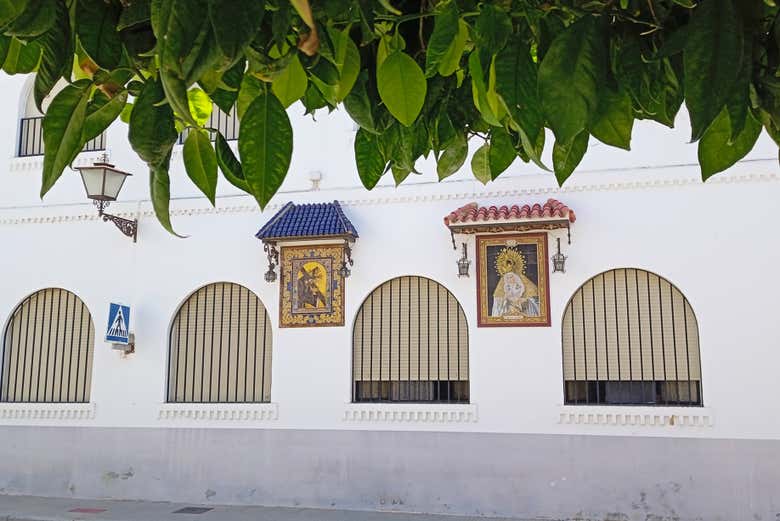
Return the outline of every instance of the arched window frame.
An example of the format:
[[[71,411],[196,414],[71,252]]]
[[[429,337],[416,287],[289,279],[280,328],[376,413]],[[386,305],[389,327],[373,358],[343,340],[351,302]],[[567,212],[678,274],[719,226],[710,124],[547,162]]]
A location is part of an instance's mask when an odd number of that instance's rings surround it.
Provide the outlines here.
[[[90,402],[95,340],[95,328],[91,313],[82,299],[75,293],[59,287],[51,287],[38,290],[28,295],[14,308],[3,330],[2,345],[2,363],[0,369],[0,403],[86,403]],[[38,354],[33,350],[37,343],[39,348]],[[16,347],[15,342],[23,342]]]
[[[350,373],[352,403],[470,403],[470,390],[469,329],[464,309],[453,293],[441,283],[428,277],[416,275],[403,275],[386,280],[368,292],[358,308],[353,323],[351,343],[351,365]],[[440,316],[441,306],[445,306],[450,326],[440,327],[434,332],[438,350],[434,356],[431,341],[430,321],[424,328],[420,328],[420,314],[415,315],[412,311],[415,307],[420,311],[421,301],[411,304],[414,294],[419,300],[423,294],[422,287],[418,285],[425,281],[425,298],[430,299],[434,289],[438,298],[436,313]],[[366,325],[366,307],[370,301],[372,319],[386,316],[390,327],[387,350],[386,365],[382,358],[385,331],[372,330],[370,345],[366,351],[365,334],[372,327],[370,322]],[[452,339],[453,331],[457,339],[455,347],[448,346],[446,354],[448,364],[454,354],[456,358],[456,367],[448,366],[448,378],[442,381],[441,366],[442,354],[439,334],[447,330],[447,338]],[[395,309],[394,300],[399,307],[398,316],[402,317],[405,308],[408,326],[392,320]],[[426,336],[425,352],[428,359],[422,364],[422,335],[415,338],[413,331]],[[392,311],[385,316],[385,299],[383,293],[385,286],[391,291],[386,302]],[[416,339],[418,370],[414,371],[412,360],[414,353],[412,347]],[[394,296],[407,296],[407,309],[403,305],[403,298],[394,298],[393,287],[398,280],[398,292]],[[430,370],[434,359],[438,378],[431,378]],[[369,379],[365,380],[365,360],[369,360]],[[380,340],[380,347],[373,346],[377,333]],[[426,365],[426,378],[422,378],[422,365]],[[430,316],[430,300],[426,304],[426,313]],[[408,281],[407,292],[402,289],[403,281]],[[454,312],[457,318],[453,320],[450,306],[454,306]],[[382,318],[379,322],[383,330],[386,320]],[[394,331],[402,331],[396,338],[391,335]],[[448,301],[444,304],[440,303],[442,294]],[[394,347],[397,352],[397,360],[393,359]],[[408,349],[404,358],[402,345]],[[389,378],[383,379],[385,369]],[[372,357],[376,350],[379,357]],[[377,365],[378,375],[373,374]],[[405,357],[407,368],[402,364]],[[358,347],[358,336],[362,339]]]
[[[19,114],[15,153],[16,157],[25,157],[40,156],[44,154],[42,125],[44,116],[36,107],[33,97],[34,77],[31,76],[25,83],[19,105]],[[89,152],[102,151],[106,149],[106,133],[104,132],[86,143],[82,152]],[[64,80],[60,80],[45,99],[43,104],[44,112],[51,101],[67,84]]]
[[[561,322],[563,396],[565,405],[688,406],[703,406],[701,351],[698,320],[688,299],[678,287],[663,276],[642,268],[618,267],[594,275],[579,286],[565,306]],[[592,317],[585,317],[588,306],[595,310]],[[580,312],[579,318],[574,317],[577,306]],[[627,368],[630,377],[624,379]],[[605,337],[607,345],[602,348]]]
[[[228,281],[217,281],[200,286],[183,300],[172,317],[168,332],[168,352],[166,364],[166,380],[165,399],[167,403],[209,403],[213,404],[236,403],[270,403],[273,342],[273,331],[269,313],[265,305],[256,293],[244,285]],[[224,320],[217,320],[219,315],[228,320],[228,325],[234,320],[240,320],[242,309],[247,312],[248,322],[237,330],[226,328]],[[189,325],[195,327],[195,320],[205,318],[213,327],[204,326],[203,338],[194,337]],[[183,342],[185,346],[185,356],[182,369],[178,348]],[[206,340],[214,345],[206,366]],[[235,357],[229,348],[231,342],[236,342]],[[178,327],[180,316],[184,322],[185,333]],[[213,297],[209,301],[209,291],[214,289]],[[192,341],[192,358],[190,358],[190,341]],[[223,387],[221,379],[224,375],[226,383]],[[251,362],[253,373],[248,372]],[[244,371],[239,370],[243,361]],[[201,384],[196,385],[199,375]],[[221,295],[217,302],[217,291]]]

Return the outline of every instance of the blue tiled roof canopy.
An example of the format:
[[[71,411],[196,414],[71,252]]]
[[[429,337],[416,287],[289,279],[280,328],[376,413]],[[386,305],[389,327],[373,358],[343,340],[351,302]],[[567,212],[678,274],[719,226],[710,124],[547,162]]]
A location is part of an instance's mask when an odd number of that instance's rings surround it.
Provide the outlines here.
[[[333,237],[358,238],[357,231],[345,215],[337,200],[330,203],[304,204],[296,204],[289,202],[281,209],[256,233],[256,237],[265,241],[272,241],[288,239],[327,237]]]

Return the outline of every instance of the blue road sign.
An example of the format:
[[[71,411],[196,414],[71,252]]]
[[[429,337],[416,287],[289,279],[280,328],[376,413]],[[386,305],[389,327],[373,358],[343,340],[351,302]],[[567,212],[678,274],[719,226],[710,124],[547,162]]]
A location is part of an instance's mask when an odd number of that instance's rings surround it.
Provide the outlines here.
[[[129,344],[130,309],[129,306],[114,303],[110,303],[110,307],[106,337],[106,341],[118,344]]]

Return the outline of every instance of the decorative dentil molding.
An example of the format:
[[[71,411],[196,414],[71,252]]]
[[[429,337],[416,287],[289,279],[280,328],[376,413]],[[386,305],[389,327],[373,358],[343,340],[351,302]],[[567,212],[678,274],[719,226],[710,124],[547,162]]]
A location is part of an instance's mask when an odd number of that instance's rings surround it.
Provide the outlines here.
[[[22,403],[4,402],[0,404],[0,420],[89,420],[95,417],[95,403]]]
[[[160,406],[158,412],[158,420],[165,421],[228,421],[251,422],[273,421],[278,420],[278,403],[238,404],[229,404],[167,403]]]
[[[708,408],[691,407],[679,408],[654,407],[612,406],[560,406],[558,424],[578,425],[629,426],[652,427],[693,427],[704,428],[713,427],[714,421],[712,410]]]
[[[332,198],[334,193],[340,193],[339,201],[342,205],[351,207],[448,201],[475,201],[536,196],[547,196],[570,193],[660,189],[672,187],[691,186],[706,187],[719,184],[761,183],[780,181],[780,174],[737,174],[712,178],[705,185],[698,177],[688,177],[638,180],[640,181],[572,184],[561,187],[550,186],[501,189],[484,192],[471,190],[446,193],[424,192],[434,184],[423,184],[409,185],[400,189],[389,187],[379,187],[370,193],[358,188],[345,188],[316,191],[318,200]],[[196,197],[172,201],[170,215],[178,216],[222,215],[260,213],[257,206],[248,195],[218,197],[219,207],[206,206],[201,199]],[[0,213],[22,210],[26,212],[35,211],[36,215],[0,217],[0,225],[31,224],[52,224],[91,221],[98,221],[99,218],[90,205],[88,212],[69,215],[55,212],[62,212],[62,206],[53,205],[36,207],[0,209]],[[139,211],[116,211],[116,215],[124,218],[153,219],[155,215],[149,201],[141,201]],[[281,192],[280,201],[266,206],[266,212],[272,212],[282,207],[284,203],[296,197],[307,197],[310,192]],[[363,192],[364,197],[349,197],[350,193]],[[435,184],[437,186],[453,185],[458,182]],[[139,202],[120,203],[126,207]],[[383,193],[395,195],[374,195]],[[86,204],[77,208],[87,208]]]
[[[478,419],[478,407],[474,404],[348,404],[345,408],[343,418],[344,422],[384,422],[407,423],[476,423]]]

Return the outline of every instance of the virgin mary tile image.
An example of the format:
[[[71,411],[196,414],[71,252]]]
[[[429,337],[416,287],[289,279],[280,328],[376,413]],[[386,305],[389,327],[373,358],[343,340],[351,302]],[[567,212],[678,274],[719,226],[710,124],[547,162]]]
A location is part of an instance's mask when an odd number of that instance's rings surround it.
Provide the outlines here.
[[[477,236],[478,262],[479,326],[549,326],[549,292],[548,288],[546,234],[515,234],[511,235]]]

